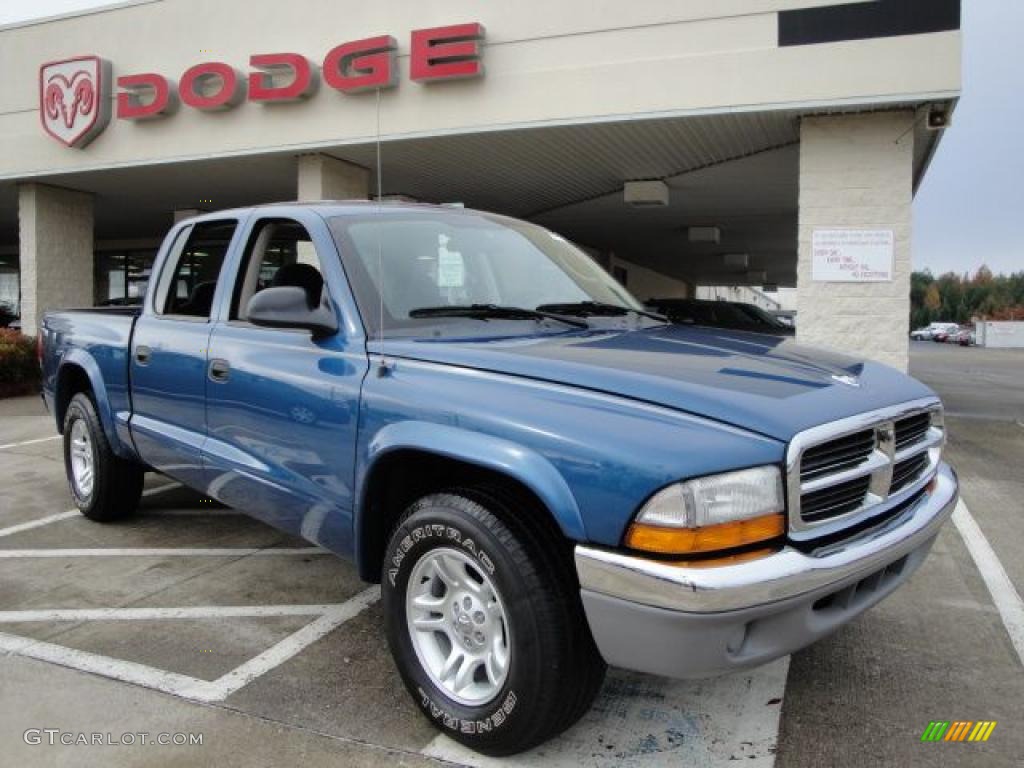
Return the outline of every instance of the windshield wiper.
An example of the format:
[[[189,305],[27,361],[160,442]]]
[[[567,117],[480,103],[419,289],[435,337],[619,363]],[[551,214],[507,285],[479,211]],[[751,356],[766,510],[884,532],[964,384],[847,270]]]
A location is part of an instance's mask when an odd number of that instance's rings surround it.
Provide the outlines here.
[[[548,319],[555,320],[574,327],[584,329],[589,329],[590,325],[583,321],[570,319],[555,313],[544,311],[540,308],[536,310],[511,306],[506,306],[491,304],[473,304],[469,305],[446,305],[416,308],[409,311],[408,316],[414,318],[445,317],[465,317],[484,320],[491,318],[498,319]]]
[[[603,302],[589,301],[545,304],[538,306],[535,310],[565,315],[574,315],[582,317],[595,316],[621,316],[631,312],[646,317],[662,322],[669,322],[665,316],[652,312]]]

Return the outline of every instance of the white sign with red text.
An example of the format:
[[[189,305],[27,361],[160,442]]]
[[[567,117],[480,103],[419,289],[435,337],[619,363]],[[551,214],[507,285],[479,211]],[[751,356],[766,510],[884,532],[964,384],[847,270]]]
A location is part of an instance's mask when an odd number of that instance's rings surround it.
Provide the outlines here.
[[[812,237],[812,280],[828,282],[888,282],[893,280],[894,234],[892,230],[837,228],[833,229],[814,229]]]

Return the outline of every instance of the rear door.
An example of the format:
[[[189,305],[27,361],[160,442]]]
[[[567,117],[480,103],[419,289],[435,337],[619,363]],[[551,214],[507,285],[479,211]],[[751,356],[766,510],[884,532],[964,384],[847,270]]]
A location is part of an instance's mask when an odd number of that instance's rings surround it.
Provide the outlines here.
[[[203,453],[210,473],[208,494],[231,506],[240,508],[274,525],[341,553],[351,550],[354,459],[360,387],[368,366],[363,335],[347,320],[355,310],[333,241],[320,215],[300,209],[288,209],[290,215],[255,214],[249,223],[230,294],[225,294],[209,345],[209,375],[207,387],[207,417],[210,434]],[[302,286],[312,307],[326,295],[339,317],[341,329],[335,336],[314,340],[308,331],[258,327],[249,323],[245,314],[250,298],[264,288],[280,285]]]
[[[133,412],[131,420],[132,435],[139,455],[151,466],[196,488],[205,485],[201,450],[206,434],[206,410],[205,406],[207,350],[220,275],[239,224],[237,218],[219,218],[212,220],[201,220],[176,232],[162,263],[155,288],[147,298],[147,306],[138,320],[133,334],[130,365]]]

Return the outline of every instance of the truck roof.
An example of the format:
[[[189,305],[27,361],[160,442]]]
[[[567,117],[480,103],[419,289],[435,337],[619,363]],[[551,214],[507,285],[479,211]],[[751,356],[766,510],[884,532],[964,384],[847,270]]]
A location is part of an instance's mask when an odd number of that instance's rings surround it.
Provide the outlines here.
[[[299,207],[315,209],[324,216],[343,215],[347,213],[365,213],[366,209],[394,211],[409,210],[437,209],[453,211],[466,210],[460,206],[441,204],[399,201],[352,200],[283,201],[205,212],[192,218],[196,219],[221,216],[228,214],[238,215],[257,210],[263,211],[276,208],[285,209]]]

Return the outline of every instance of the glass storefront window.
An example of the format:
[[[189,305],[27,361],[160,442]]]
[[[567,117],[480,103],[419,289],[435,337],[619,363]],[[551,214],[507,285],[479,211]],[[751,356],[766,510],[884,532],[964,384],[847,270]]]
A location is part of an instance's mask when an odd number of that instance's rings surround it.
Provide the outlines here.
[[[94,261],[95,269],[94,299],[97,306],[132,304],[140,303],[146,292],[156,251],[152,250],[108,251],[96,253]]]

